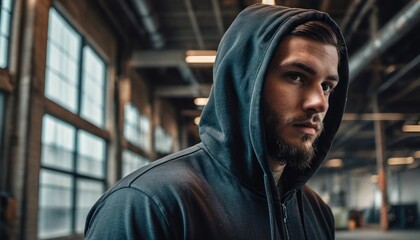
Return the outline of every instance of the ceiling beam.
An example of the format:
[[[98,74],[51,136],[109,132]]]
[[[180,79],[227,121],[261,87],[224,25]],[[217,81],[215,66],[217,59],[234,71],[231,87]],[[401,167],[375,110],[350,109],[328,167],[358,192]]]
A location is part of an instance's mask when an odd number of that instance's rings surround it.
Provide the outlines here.
[[[179,97],[208,97],[210,93],[211,88],[212,84],[196,84],[198,85],[178,86],[169,86],[171,87],[164,86],[160,86],[156,88],[154,93],[156,97],[166,98],[170,97],[174,98]]]
[[[218,27],[218,29],[220,39],[223,35],[225,30],[224,28],[222,16],[218,0],[212,0],[213,11],[216,19],[217,29]]]
[[[198,45],[200,49],[205,49],[205,45],[204,42],[199,26],[191,1],[192,0],[185,0],[185,2],[187,9],[189,18],[194,32],[197,40]]]
[[[409,114],[405,113],[345,113],[343,117],[343,121],[393,121],[410,120],[414,120],[418,119],[419,115],[419,113],[413,113]]]

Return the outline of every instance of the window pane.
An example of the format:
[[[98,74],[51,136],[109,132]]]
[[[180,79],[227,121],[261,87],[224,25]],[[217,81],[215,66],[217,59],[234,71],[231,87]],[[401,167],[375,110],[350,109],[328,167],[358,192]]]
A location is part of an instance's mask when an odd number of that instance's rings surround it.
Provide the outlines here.
[[[87,214],[90,209],[99,198],[104,191],[104,187],[103,182],[91,180],[81,179],[77,181],[77,192],[76,215],[76,231],[79,233],[83,233],[84,229],[85,221]]]
[[[40,238],[48,238],[68,235],[72,232],[71,228],[72,224],[72,211],[73,187],[71,175],[67,175],[48,170],[41,169],[40,175],[40,179],[38,223],[38,233]]]
[[[10,0],[2,0],[4,1],[0,1],[2,3],[0,13],[1,18],[0,19],[0,67],[3,68],[7,67],[8,61],[9,48],[10,36],[11,14],[12,10],[11,9],[12,5]]]
[[[95,52],[89,47],[85,46],[83,49],[83,78],[82,103],[81,116],[85,118],[98,126],[103,127],[104,125],[104,108],[105,104],[104,93],[106,91],[105,86],[105,64]]]
[[[105,175],[105,149],[106,145],[104,140],[98,137],[81,130],[80,130],[78,134],[78,161],[77,172],[82,174],[86,174],[90,176],[103,178]]]
[[[155,129],[155,148],[156,152],[164,153],[168,153],[172,152],[172,148],[173,142],[172,136],[163,129],[162,127],[158,126]]]
[[[127,103],[125,106],[125,117],[124,132],[125,138],[133,144],[137,146],[146,151],[150,150],[150,143],[149,139],[150,127],[150,121],[148,117],[144,115],[140,114],[136,107],[131,103]]]
[[[11,12],[12,2],[11,4],[12,0],[2,0],[2,8],[3,8],[8,11]]]
[[[47,63],[46,72],[45,95],[49,98],[76,114],[78,110],[78,105],[77,101],[79,80],[78,79],[80,56],[81,37],[79,35],[53,8],[50,8],[48,38],[47,49]]]
[[[42,136],[42,145],[41,162],[43,166],[53,167],[65,170],[73,170],[73,157],[75,149],[74,145],[75,141],[75,128],[70,125],[56,119],[46,114],[43,119]]]
[[[132,152],[128,150],[124,150],[123,153],[123,168],[122,175],[123,177],[140,168],[150,163],[150,161],[146,158],[142,156]]]

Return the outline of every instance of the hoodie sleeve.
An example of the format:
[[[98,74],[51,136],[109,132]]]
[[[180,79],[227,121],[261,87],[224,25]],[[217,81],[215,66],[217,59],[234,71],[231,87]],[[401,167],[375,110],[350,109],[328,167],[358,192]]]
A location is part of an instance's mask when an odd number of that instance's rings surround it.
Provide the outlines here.
[[[136,189],[127,187],[117,190],[119,194],[112,193],[96,204],[87,217],[85,232],[85,239],[133,239],[173,239],[166,218],[158,204],[152,198],[141,191]]]

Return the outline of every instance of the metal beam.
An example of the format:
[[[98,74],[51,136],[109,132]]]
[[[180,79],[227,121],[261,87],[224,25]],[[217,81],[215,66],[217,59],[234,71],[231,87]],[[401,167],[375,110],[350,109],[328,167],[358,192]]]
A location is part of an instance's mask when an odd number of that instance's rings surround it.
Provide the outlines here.
[[[216,19],[216,20],[217,27],[218,29],[220,39],[223,35],[225,30],[224,28],[222,16],[218,0],[212,0],[213,11]]]
[[[157,67],[155,68],[164,67],[178,67],[185,64],[185,51],[179,50],[171,50],[159,51],[147,50],[145,51],[137,51],[133,52],[129,62],[130,66],[135,67]]]
[[[165,87],[161,86],[156,88],[155,92],[155,96],[158,97],[208,97],[211,89],[212,84],[203,84],[197,85],[199,84],[191,86],[192,85],[184,86],[175,86]]]
[[[348,10],[343,18],[343,19],[340,25],[341,29],[345,32],[346,32],[347,25],[349,24],[351,18],[355,12],[358,7],[358,6],[361,2],[361,0],[354,0],[353,2],[352,0],[350,7],[349,6]]]
[[[406,65],[397,73],[385,82],[379,86],[375,92],[376,95],[382,92],[388,88],[393,84],[396,82],[403,76],[410,71],[414,69],[420,64],[420,55],[418,55],[413,59]]]
[[[345,113],[343,117],[343,121],[393,121],[410,120],[414,120],[418,119],[419,115],[419,113],[406,114],[407,113],[361,113],[363,114],[357,113]]]
[[[203,39],[198,23],[191,1],[192,0],[185,0],[185,2],[187,9],[189,18],[195,35],[197,40],[198,45],[200,49],[205,49],[205,45]]]

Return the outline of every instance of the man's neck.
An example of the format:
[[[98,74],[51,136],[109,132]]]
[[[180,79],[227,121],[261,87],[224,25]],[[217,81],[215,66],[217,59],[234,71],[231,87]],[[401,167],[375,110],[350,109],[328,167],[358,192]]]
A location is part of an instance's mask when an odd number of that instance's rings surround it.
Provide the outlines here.
[[[286,165],[273,160],[270,157],[269,162],[270,168],[273,175],[275,181],[277,185],[278,185],[280,178]]]

